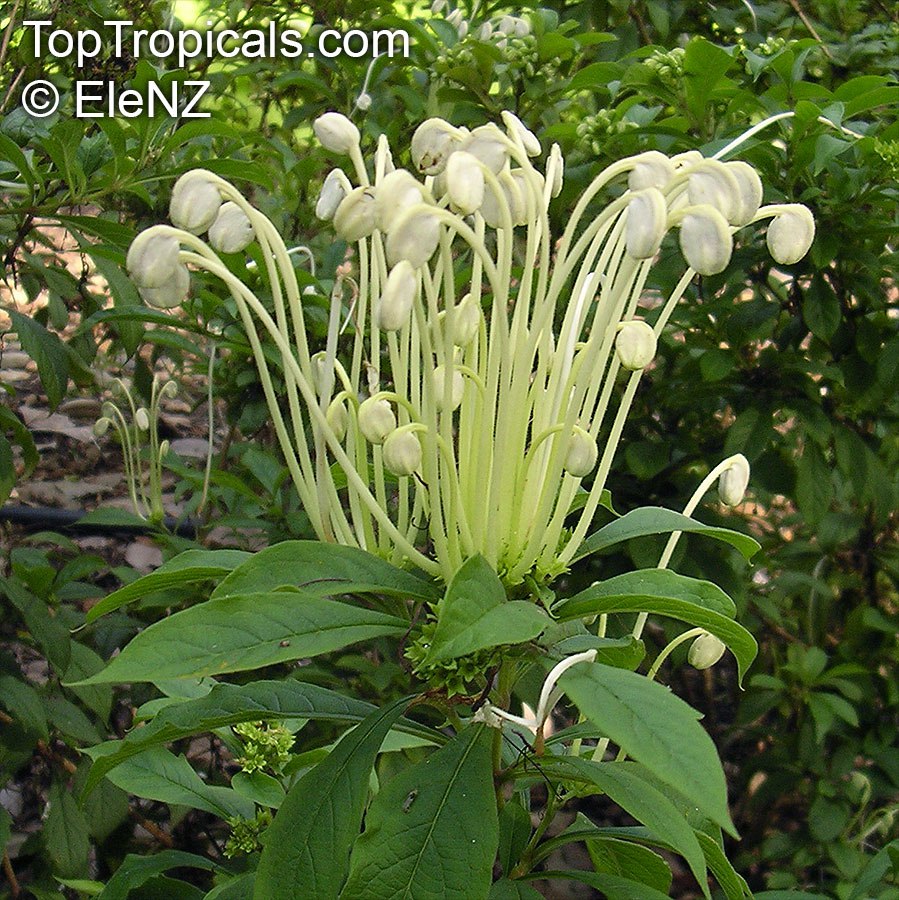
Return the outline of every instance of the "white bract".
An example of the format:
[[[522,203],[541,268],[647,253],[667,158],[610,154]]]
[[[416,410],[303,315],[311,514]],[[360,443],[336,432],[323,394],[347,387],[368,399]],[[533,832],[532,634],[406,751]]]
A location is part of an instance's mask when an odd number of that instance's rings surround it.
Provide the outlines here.
[[[193,191],[213,209],[211,242],[223,248],[226,218],[248,225],[268,255],[246,283],[228,268],[205,242],[182,228],[156,227],[137,238],[128,254],[128,269],[146,302],[169,307],[185,299],[192,270],[200,270],[226,284],[250,341],[284,460],[312,526],[322,539],[357,546],[448,581],[466,560],[480,553],[509,585],[548,580],[569,568],[596,516],[635,393],[676,304],[689,289],[693,274],[714,275],[726,269],[738,226],[773,218],[767,239],[778,262],[794,261],[810,245],[814,232],[810,212],[792,203],[759,208],[762,186],[745,163],[721,163],[690,152],[671,158],[652,150],[611,164],[565,209],[552,209],[562,233],[551,233],[550,203],[564,191],[564,158],[555,144],[541,165],[537,139],[514,114],[470,131],[432,117],[411,136],[411,171],[395,169],[389,141],[382,135],[369,157],[363,155],[355,125],[332,112],[317,120],[315,130],[326,149],[350,155],[347,174],[336,168],[327,177],[315,209],[351,247],[335,274],[326,339],[311,347],[309,300],[299,287],[290,253],[274,226],[229,183],[207,171],[183,176],[176,206],[193,230],[201,223],[181,205]],[[667,295],[646,292],[660,250],[672,267],[663,243],[675,227],[688,268]],[[712,472],[726,502],[738,502],[746,488],[740,461],[732,457]],[[497,24],[510,37],[528,23],[511,18]],[[551,705],[546,697],[535,727]]]

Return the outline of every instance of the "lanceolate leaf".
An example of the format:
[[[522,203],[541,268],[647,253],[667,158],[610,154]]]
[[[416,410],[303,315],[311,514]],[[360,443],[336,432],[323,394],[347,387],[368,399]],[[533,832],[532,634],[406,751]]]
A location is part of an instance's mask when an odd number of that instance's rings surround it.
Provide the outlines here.
[[[85,788],[86,793],[92,790],[105,775],[121,762],[149,748],[186,737],[242,722],[280,720],[299,718],[341,723],[358,723],[376,709],[366,702],[346,697],[325,688],[303,682],[289,681],[258,681],[245,685],[219,683],[205,696],[164,708],[151,722],[132,731],[122,740],[103,743],[85,751],[94,761]],[[439,744],[446,740],[441,733],[407,719],[400,719],[393,728]]]
[[[483,557],[479,555],[470,559],[458,570],[439,605],[438,623],[428,656],[430,662],[451,659],[501,644],[514,644],[533,639],[553,622],[544,611],[534,603],[522,601],[508,601],[500,579]]]
[[[561,677],[559,684],[584,714],[630,757],[641,763],[653,774],[691,800],[705,816],[736,836],[728,811],[725,779],[714,744],[698,722],[699,714],[663,686],[633,672],[594,663],[575,666]]]
[[[136,890],[153,878],[173,868],[195,868],[207,870],[214,870],[220,868],[216,863],[194,854],[176,850],[164,850],[150,856],[142,856],[135,854],[128,854],[98,896],[99,900],[126,900],[132,890]]]
[[[155,623],[137,635],[104,670],[79,683],[138,682],[199,677],[253,669],[330,652],[360,641],[382,636],[402,634],[409,625],[403,620],[361,607],[289,591],[218,598],[190,608]]]
[[[344,900],[414,900],[418,898],[484,900],[489,894],[498,842],[498,827],[491,761],[492,734],[482,726],[469,727],[428,758],[400,773],[385,785],[374,800],[366,816],[366,829],[354,846],[349,879],[341,895]]]
[[[253,555],[244,551],[226,549],[222,550],[187,550],[162,565],[153,572],[109,594],[89,610],[85,618],[89,624],[101,616],[154,591],[173,588],[226,576]]]
[[[301,588],[306,596],[330,596],[349,593],[379,593],[428,600],[438,599],[440,593],[436,586],[361,549],[316,541],[285,541],[262,550],[238,567],[217,586],[213,598],[266,591],[285,586]]]
[[[541,880],[554,880],[559,879],[574,880],[596,888],[601,891],[606,900],[668,900],[669,895],[656,890],[644,884],[619,876],[586,871],[547,871],[539,875]]]
[[[711,583],[690,578],[664,570],[651,569],[622,575],[591,587],[558,605],[554,612],[564,621],[607,613],[630,612],[647,612],[674,618],[704,629],[715,635],[729,647],[737,660],[740,681],[756,656],[757,644],[753,636],[733,619],[733,603],[726,594]]]
[[[264,847],[255,879],[254,897],[258,900],[290,900],[303,896],[313,896],[320,900],[336,900],[346,877],[352,846],[359,833],[372,770],[377,753],[387,733],[409,701],[401,700],[373,713],[340,740],[332,752],[293,786],[282,803],[272,824],[263,837]]]
[[[659,507],[642,507],[628,513],[605,526],[583,541],[572,562],[621,542],[643,536],[677,531],[700,534],[729,544],[737,549],[748,560],[757,552],[760,546],[753,538],[729,529],[709,526],[674,511]]]

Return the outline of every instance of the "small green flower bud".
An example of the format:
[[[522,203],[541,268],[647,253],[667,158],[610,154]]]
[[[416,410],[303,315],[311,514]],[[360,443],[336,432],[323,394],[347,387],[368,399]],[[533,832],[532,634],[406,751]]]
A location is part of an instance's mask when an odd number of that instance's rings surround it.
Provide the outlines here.
[[[313,124],[314,133],[322,146],[333,153],[348,154],[352,148],[360,144],[360,134],[358,128],[345,116],[336,112],[327,112],[317,118]]]
[[[386,331],[398,331],[408,322],[417,291],[417,280],[414,268],[410,262],[404,259],[395,265],[389,275],[379,298],[376,298],[373,313],[373,320],[376,327]]]
[[[237,253],[243,251],[252,241],[254,237],[254,229],[249,219],[243,210],[235,203],[228,201],[222,205],[215,220],[209,229],[209,243],[217,252],[226,253]]]
[[[777,215],[770,223],[767,230],[766,239],[769,250],[777,263],[784,265],[791,265],[802,259],[810,248],[815,236],[815,223],[813,215],[808,208],[801,204],[789,204],[784,212]]]
[[[718,274],[726,268],[730,260],[733,244],[730,228],[726,219],[717,209],[708,205],[691,206],[681,220],[680,237],[680,246],[687,263],[700,274],[706,276]]]
[[[387,436],[396,429],[397,424],[396,417],[389,402],[385,399],[370,397],[359,406],[358,419],[359,430],[370,443],[377,445],[382,444]]]
[[[664,196],[656,187],[650,187],[634,193],[628,204],[626,228],[626,244],[627,252],[636,259],[651,259],[659,249],[667,229],[667,208]]]
[[[740,453],[731,458],[731,465],[720,475],[718,484],[719,498],[728,506],[737,506],[743,501],[750,477],[750,467],[746,458]]]
[[[358,187],[350,192],[339,205],[333,219],[334,230],[349,243],[354,243],[372,234],[377,226],[377,208],[374,188],[369,187]]]
[[[195,169],[185,173],[175,183],[170,200],[169,215],[170,219],[175,226],[196,235],[206,232],[215,220],[222,203],[221,193],[214,181],[215,176],[209,171],[202,169]]]
[[[446,383],[447,374],[445,365],[438,365],[432,373],[432,382],[437,410],[447,410]],[[450,402],[449,407],[450,411],[455,411],[462,402],[465,387],[464,378],[461,372],[454,368],[450,376]]]
[[[332,220],[340,204],[351,191],[352,187],[345,173],[340,168],[334,168],[326,177],[319,195],[315,209],[315,214],[320,220],[327,221]]]
[[[563,468],[571,475],[578,478],[582,478],[591,472],[596,464],[598,456],[598,448],[594,439],[581,427],[575,426],[570,437]]]
[[[422,459],[422,450],[420,441],[414,432],[398,429],[389,434],[383,444],[383,458],[384,464],[389,471],[398,476],[410,476],[420,467]]]
[[[688,651],[688,663],[698,670],[707,669],[715,665],[722,657],[727,647],[718,637],[706,632],[696,637]]]
[[[483,203],[485,187],[484,175],[477,158],[466,151],[459,150],[450,156],[445,171],[447,190],[452,204],[458,212],[464,215],[474,213]]]
[[[633,319],[620,324],[615,343],[617,355],[623,368],[630,371],[642,370],[651,362],[655,355],[657,347],[657,339],[653,330],[645,321]]]

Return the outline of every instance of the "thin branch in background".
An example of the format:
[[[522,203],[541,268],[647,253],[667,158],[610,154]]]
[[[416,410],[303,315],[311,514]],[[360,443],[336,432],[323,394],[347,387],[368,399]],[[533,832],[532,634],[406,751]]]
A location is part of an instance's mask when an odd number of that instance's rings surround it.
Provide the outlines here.
[[[0,69],[2,69],[4,64],[11,36],[15,27],[15,20],[22,0],[15,0],[10,16],[9,22],[3,36],[2,43],[0,43]]]
[[[7,853],[4,849],[2,860],[2,867],[6,878],[10,886],[10,896],[15,899],[21,895],[21,887],[16,877]]]
[[[821,37],[799,4],[798,0],[789,0],[791,6],[813,38],[821,45],[822,50],[829,60],[833,60],[832,55]]]

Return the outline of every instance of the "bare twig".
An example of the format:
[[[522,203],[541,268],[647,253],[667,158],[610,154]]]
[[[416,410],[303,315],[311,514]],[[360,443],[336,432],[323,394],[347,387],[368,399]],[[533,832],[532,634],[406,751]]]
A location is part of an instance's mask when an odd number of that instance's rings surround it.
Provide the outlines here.
[[[7,852],[4,850],[2,858],[2,867],[6,878],[10,886],[10,896],[17,899],[21,893],[21,887],[17,879],[13,869]]]

